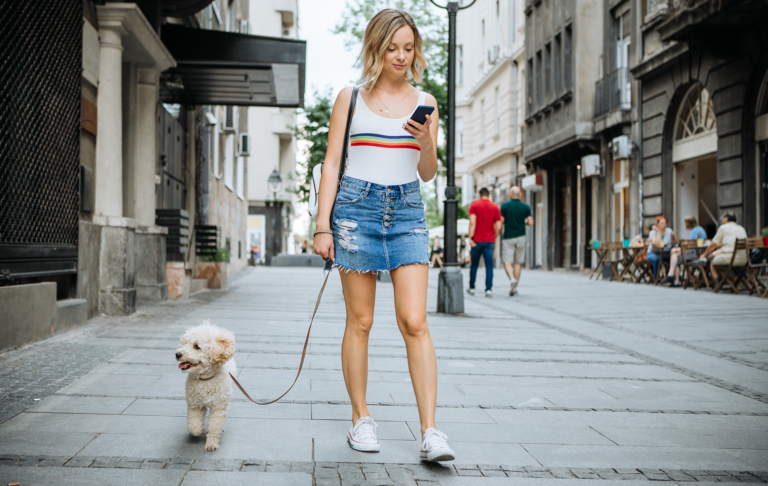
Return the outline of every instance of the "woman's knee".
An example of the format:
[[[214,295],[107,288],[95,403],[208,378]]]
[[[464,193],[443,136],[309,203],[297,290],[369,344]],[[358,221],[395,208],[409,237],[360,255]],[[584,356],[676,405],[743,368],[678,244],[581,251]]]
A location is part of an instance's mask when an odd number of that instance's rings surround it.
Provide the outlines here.
[[[428,328],[426,316],[417,314],[415,315],[406,316],[400,318],[400,328],[403,335],[407,337],[420,337],[424,335],[428,332]]]
[[[373,315],[349,315],[347,318],[347,328],[356,333],[361,334],[369,334],[373,324]]]

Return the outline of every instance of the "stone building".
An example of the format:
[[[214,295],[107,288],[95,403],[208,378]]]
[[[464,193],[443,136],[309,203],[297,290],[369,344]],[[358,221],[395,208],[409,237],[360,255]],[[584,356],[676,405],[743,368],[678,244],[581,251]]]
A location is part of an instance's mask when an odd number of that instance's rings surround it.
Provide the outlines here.
[[[246,0],[171,0],[134,3],[50,0],[44,10],[48,22],[40,22],[40,11],[32,4],[18,5],[13,24],[2,24],[2,88],[10,95],[0,108],[0,154],[0,316],[0,350],[39,339],[83,322],[97,313],[124,315],[134,312],[137,304],[168,299],[169,287],[186,294],[196,266],[195,248],[201,239],[198,230],[202,226],[218,227],[210,240],[214,249],[225,246],[232,250],[231,271],[245,266],[246,183],[245,150],[241,133],[247,133],[247,116],[236,116],[236,106],[276,106],[281,96],[275,91],[289,92],[298,107],[303,94],[305,43],[240,34],[249,4]]]
[[[542,202],[542,214],[536,213],[535,246],[542,249],[543,254],[536,256],[536,262],[547,268],[577,268],[584,263],[585,228],[587,224],[584,207],[586,193],[580,172],[581,156],[599,153],[599,140],[595,133],[593,121],[594,116],[595,84],[598,79],[603,30],[603,2],[599,0],[525,0],[525,47],[526,69],[525,128],[523,140],[523,155],[531,173],[540,174],[545,189],[532,198],[532,206],[538,208]]]
[[[637,106],[637,83],[631,76],[629,67],[637,63],[637,24],[632,2],[628,0],[607,0],[604,5],[602,19],[602,47],[593,54],[599,61],[598,68],[599,78],[595,85],[593,130],[600,143],[598,152],[583,160],[580,172],[583,182],[584,225],[582,243],[592,240],[603,241],[620,241],[631,238],[640,232],[640,185],[638,152],[633,150],[632,135],[633,107]],[[592,263],[592,250],[586,250],[583,264],[588,268]]]
[[[768,173],[766,169],[768,148],[768,46],[768,3],[745,0],[696,0],[678,1],[648,0],[632,7],[637,9],[635,29],[642,33],[641,43],[636,49],[640,57],[630,70],[638,82],[641,100],[636,107],[638,115],[633,127],[633,137],[637,142],[641,162],[642,198],[642,218],[647,226],[658,215],[664,215],[679,237],[687,237],[682,219],[689,214],[697,217],[709,236],[713,236],[721,213],[732,210],[749,235],[753,235],[768,224]]]

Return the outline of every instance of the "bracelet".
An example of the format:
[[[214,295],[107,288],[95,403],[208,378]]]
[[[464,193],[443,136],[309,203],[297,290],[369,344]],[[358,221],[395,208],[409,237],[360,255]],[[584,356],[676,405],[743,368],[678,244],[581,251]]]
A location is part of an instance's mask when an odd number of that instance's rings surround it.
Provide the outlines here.
[[[330,230],[318,230],[314,233],[313,237],[317,235],[318,234],[329,234],[333,235],[333,232]]]

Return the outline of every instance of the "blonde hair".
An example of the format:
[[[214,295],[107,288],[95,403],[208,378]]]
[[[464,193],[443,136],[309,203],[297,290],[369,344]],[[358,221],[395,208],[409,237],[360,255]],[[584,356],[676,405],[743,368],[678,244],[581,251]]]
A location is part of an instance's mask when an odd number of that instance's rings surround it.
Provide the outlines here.
[[[413,78],[415,82],[419,82],[426,67],[426,61],[422,49],[422,39],[412,17],[404,11],[393,9],[384,9],[376,14],[366,27],[361,54],[363,70],[360,82],[374,86],[383,69],[383,59],[391,42],[395,32],[403,26],[407,26],[412,29],[414,36],[414,58],[413,63],[406,72],[406,78]]]
[[[690,230],[694,228],[697,224],[697,221],[695,217],[691,215],[687,215],[684,219],[686,229]]]

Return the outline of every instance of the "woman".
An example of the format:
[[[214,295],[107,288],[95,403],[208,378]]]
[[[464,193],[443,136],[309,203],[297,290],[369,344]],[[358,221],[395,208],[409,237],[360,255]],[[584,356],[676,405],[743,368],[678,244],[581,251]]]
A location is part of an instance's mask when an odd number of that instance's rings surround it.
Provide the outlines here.
[[[691,215],[687,215],[684,219],[686,230],[690,230],[689,237],[690,240],[695,240],[699,239],[706,240],[707,236],[705,230],[701,226],[697,224],[697,221],[695,217]]]
[[[378,13],[366,27],[362,53],[363,77],[351,125],[348,167],[336,197],[337,177],[352,89],[347,87],[338,96],[331,115],[325,164],[319,190],[317,229],[313,244],[316,253],[339,266],[346,308],[346,324],[341,353],[344,378],[352,406],[352,425],[347,436],[350,447],[358,451],[379,452],[380,445],[376,437],[376,425],[367,408],[368,340],[373,321],[377,271],[389,271],[394,289],[396,321],[406,345],[408,365],[420,416],[422,438],[421,459],[431,461],[454,460],[454,454],[447,444],[447,436],[436,430],[434,420],[437,390],[436,356],[426,320],[426,303],[429,261],[429,247],[424,208],[416,172],[425,182],[434,178],[437,168],[436,148],[438,111],[435,98],[412,87],[407,79],[420,80],[426,64],[422,51],[422,40],[413,19],[403,11],[388,9]],[[423,125],[408,119],[418,105],[429,105],[436,108]],[[335,196],[337,205],[331,214]]]
[[[433,247],[431,261],[430,263],[432,267],[438,266],[441,267],[443,266],[442,258],[443,250],[440,243],[439,237],[435,236],[433,242]]]
[[[671,249],[669,271],[667,277],[660,283],[665,284],[669,283],[673,287],[680,287],[681,283],[680,281],[681,273],[680,266],[684,257],[686,262],[694,261],[698,259],[698,253],[694,250],[689,250],[681,259],[681,249],[677,247]],[[696,217],[689,215],[684,218],[686,230],[689,230],[689,240],[706,239],[706,234],[703,228],[697,225]]]
[[[656,221],[655,228],[650,231],[649,238],[650,242],[647,255],[647,259],[653,263],[653,274],[655,277],[658,273],[659,261],[663,259],[668,260],[672,246],[675,242],[675,236],[673,231],[667,227],[667,219],[663,216],[657,216]]]

